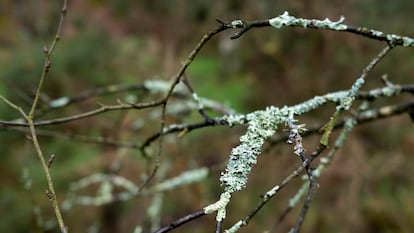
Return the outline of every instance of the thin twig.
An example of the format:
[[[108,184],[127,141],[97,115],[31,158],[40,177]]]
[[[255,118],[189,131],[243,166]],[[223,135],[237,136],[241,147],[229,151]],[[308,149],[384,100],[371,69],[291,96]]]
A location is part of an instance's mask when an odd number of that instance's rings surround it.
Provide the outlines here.
[[[168,232],[175,229],[180,226],[193,220],[202,216],[206,215],[204,212],[204,210],[199,210],[199,211],[189,214],[169,224],[169,225],[162,228],[156,231],[155,233],[163,233]]]
[[[224,119],[220,118],[212,118],[212,119],[208,121],[204,121],[196,123],[178,124],[171,125],[167,127],[164,128],[163,131],[162,135],[164,135],[176,132],[180,132],[180,136],[182,136],[196,129],[198,129],[206,127],[222,125],[228,125],[228,124]],[[160,132],[158,132],[148,138],[147,138],[141,146],[141,150],[143,150],[147,147],[154,141],[159,138],[160,138]]]
[[[57,31],[54,39],[50,47],[48,49],[45,45],[44,49],[45,59],[43,69],[36,92],[31,109],[28,115],[23,114],[25,117],[29,125],[31,137],[31,139],[43,168],[47,180],[48,188],[47,190],[48,196],[52,203],[53,207],[60,229],[61,233],[66,233],[67,231],[60,209],[55,190],[51,174],[50,173],[48,164],[46,161],[37,138],[34,122],[34,115],[40,96],[43,86],[44,81],[49,70],[51,66],[51,57],[55,48],[57,42],[59,41],[63,24],[67,9],[67,1],[63,0],[63,3],[61,11],[61,15]]]
[[[414,47],[414,39],[409,37],[392,34],[388,34],[377,30],[369,29],[365,27],[359,27],[343,24],[345,18],[341,17],[337,22],[333,22],[328,19],[322,20],[297,18],[290,16],[288,12],[284,12],[283,14],[271,19],[248,21],[241,20],[239,19],[229,22],[219,19],[217,19],[224,27],[241,29],[233,35],[230,39],[237,39],[252,28],[256,28],[272,26],[276,28],[280,28],[284,26],[295,27],[309,28],[330,30],[350,33],[355,34],[372,39],[380,41],[384,41],[392,47],[397,46]]]
[[[315,177],[313,173],[312,169],[308,163],[305,167],[305,170],[308,177],[309,184],[309,188],[307,196],[302,208],[301,212],[297,221],[295,227],[293,231],[295,233],[299,233],[303,222],[305,218],[307,211],[309,208],[313,195],[315,191],[316,183]],[[305,156],[302,152],[300,156],[303,162],[307,160]]]
[[[160,165],[161,159],[163,140],[163,131],[165,126],[166,108],[171,95],[172,95],[173,91],[180,81],[183,75],[188,67],[200,51],[201,49],[212,37],[228,28],[224,25],[220,25],[215,28],[203,36],[201,40],[191,52],[175,76],[173,77],[171,86],[164,97],[161,101],[162,105],[162,111],[160,123],[159,134],[161,135],[159,138],[157,150],[153,170],[144,183],[141,188],[145,187],[152,179],[156,173]]]

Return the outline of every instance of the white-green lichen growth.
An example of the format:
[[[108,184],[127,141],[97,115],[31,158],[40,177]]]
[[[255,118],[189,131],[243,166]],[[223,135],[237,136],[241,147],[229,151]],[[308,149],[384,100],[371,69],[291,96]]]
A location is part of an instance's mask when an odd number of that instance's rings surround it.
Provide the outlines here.
[[[63,202],[62,207],[65,210],[71,209],[74,204],[83,205],[95,206],[99,206],[113,202],[115,200],[125,201],[130,199],[135,196],[139,192],[139,188],[135,184],[129,180],[123,177],[115,175],[110,175],[98,173],[84,178],[75,183],[71,184],[69,193],[67,199]],[[98,191],[96,196],[83,196],[78,194],[79,190],[96,184],[100,184]],[[115,188],[124,190],[114,195],[113,191]]]
[[[364,77],[361,77],[357,79],[352,86],[347,95],[340,100],[340,104],[335,108],[339,111],[340,110],[349,110],[356,96],[362,87],[365,82],[365,81]]]
[[[231,197],[231,193],[227,192],[221,193],[220,200],[204,208],[204,213],[207,214],[211,214],[215,212],[217,212],[216,220],[217,222],[221,222],[226,216],[226,207],[227,205],[230,201]]]
[[[70,99],[69,97],[63,97],[56,99],[49,102],[49,107],[53,108],[57,108],[65,106],[69,103]]]
[[[308,191],[309,187],[308,183],[309,181],[306,182],[306,183],[301,186],[301,187],[295,195],[295,196],[290,199],[288,204],[290,208],[294,208],[299,202],[306,192]]]
[[[171,190],[177,187],[186,185],[197,182],[207,177],[209,172],[207,168],[201,168],[197,169],[184,172],[181,174],[173,178],[167,180],[156,185],[153,189],[156,192],[162,192],[164,191]]]
[[[246,121],[248,126],[246,134],[240,137],[240,145],[232,149],[226,169],[221,175],[220,179],[221,183],[224,187],[224,190],[231,193],[240,190],[246,186],[247,182],[247,177],[257,160],[257,156],[261,153],[261,148],[265,141],[275,133],[279,124],[289,125],[289,122],[294,121],[293,117],[294,113],[292,109],[287,107],[279,108],[271,106],[263,110],[256,111],[241,117],[232,116],[227,118],[230,124],[241,123],[242,121]]]
[[[341,31],[342,30],[346,30],[347,26],[341,23],[346,19],[342,17],[337,21],[332,21],[326,18],[325,20],[308,19],[298,18],[289,15],[289,14],[286,10],[283,14],[269,20],[270,25],[278,29],[284,26],[300,26],[305,28],[310,26],[323,29],[329,29]]]
[[[162,80],[158,80],[154,79],[156,80],[148,80],[143,83],[143,86],[152,93],[156,94],[159,93],[166,93],[171,87],[172,83],[167,81]],[[186,89],[184,85],[180,82],[175,88],[173,92],[176,93],[186,93]]]
[[[267,192],[266,191],[265,197],[269,197],[273,196],[280,190],[280,186],[279,185],[275,185],[277,186],[272,187],[272,189]]]
[[[228,115],[224,117],[224,120],[227,121],[229,126],[231,127],[235,125],[240,125],[244,124],[246,120],[246,116],[244,115],[238,114],[234,114],[232,115]]]
[[[354,127],[357,123],[355,119],[354,118],[350,118],[345,121],[345,124],[341,133],[338,137],[334,145],[336,147],[334,148],[338,148],[341,147],[344,143],[346,138],[349,133]]]
[[[402,89],[398,86],[391,86],[387,87],[384,87],[382,90],[382,94],[387,97],[394,96],[400,94],[401,90]]]
[[[240,27],[243,26],[243,21],[241,20],[235,20],[231,22],[231,26],[234,28]]]
[[[407,47],[414,46],[414,39],[413,39],[409,37],[403,37],[398,35],[392,34],[387,34],[386,37],[387,41],[392,45],[401,45],[405,47]]]
[[[301,27],[305,28],[310,27],[322,29],[327,29],[339,31],[344,31],[348,29],[348,26],[342,23],[345,19],[342,15],[338,21],[332,21],[327,18],[323,20],[297,18],[293,16],[289,15],[290,14],[286,11],[280,15],[269,20],[269,24],[275,28],[279,29],[285,26],[294,26]],[[409,37],[392,34],[387,34],[383,32],[376,30],[369,29],[362,27],[358,28],[358,32],[366,35],[372,37],[377,37],[386,39],[390,45],[400,45],[406,47],[410,47],[414,46],[414,39]]]
[[[242,226],[246,225],[246,222],[242,220],[239,221],[230,228],[224,231],[224,233],[234,233],[238,231],[239,231]]]
[[[350,89],[350,93],[349,95],[354,97],[354,96],[358,95],[356,94],[358,93],[365,82],[365,79],[362,77],[361,77],[357,79],[352,86],[351,91]]]
[[[321,96],[316,96],[313,98],[291,107],[296,115],[301,115],[305,113],[316,109],[328,102],[341,103],[341,102],[345,97],[349,95],[349,91],[339,91],[337,92],[329,93],[325,95]]]
[[[294,110],[295,114],[300,115],[306,112],[308,112],[315,109],[319,107],[327,102],[327,99],[323,97],[319,96],[315,96],[315,97],[300,104],[296,105],[292,107]]]
[[[403,46],[407,47],[412,46],[414,46],[414,39],[407,37],[402,37],[403,42]]]

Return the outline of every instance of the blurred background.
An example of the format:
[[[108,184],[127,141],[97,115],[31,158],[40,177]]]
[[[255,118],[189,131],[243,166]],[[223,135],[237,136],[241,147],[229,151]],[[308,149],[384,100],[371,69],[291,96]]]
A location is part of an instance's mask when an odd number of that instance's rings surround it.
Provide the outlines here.
[[[346,24],[368,27],[390,33],[414,37],[413,2],[408,0],[259,1],[177,0],[70,0],[61,38],[52,57],[52,67],[46,81],[37,119],[50,119],[82,113],[100,107],[97,103],[116,104],[116,100],[130,98],[144,102],[157,98],[136,90],[95,97],[55,111],[45,110],[48,101],[64,96],[76,96],[84,91],[116,84],[136,85],[152,79],[168,80],[177,72],[182,63],[204,34],[217,25],[215,18],[254,20],[272,18],[286,11],[295,17],[337,20],[344,15]],[[187,76],[198,95],[224,104],[244,114],[271,105],[280,106],[297,104],[316,95],[349,88],[362,70],[386,44],[346,33],[296,28],[273,29],[269,27],[251,30],[236,41],[228,39],[235,31],[228,30],[215,37],[206,45],[188,70]],[[409,116],[403,115],[360,126],[355,129],[325,174],[321,177],[302,232],[412,232],[414,228],[414,180],[412,173],[414,166],[414,130]],[[96,173],[115,172],[139,185],[151,165],[138,150],[86,143],[70,138],[58,137],[58,134],[108,138],[116,141],[142,143],[159,129],[159,118],[154,109],[139,111],[117,111],[59,125],[39,127],[40,143],[46,155],[55,154],[56,158],[51,170],[60,202],[67,197],[71,183]],[[31,0],[2,0],[0,4],[0,93],[28,112],[42,70],[44,45],[49,46],[54,37],[60,16],[61,1]],[[51,206],[44,193],[46,182],[37,157],[23,129],[0,128],[0,142],[2,153],[0,168],[0,232],[58,232]],[[179,139],[175,136],[166,137],[160,180],[172,177],[192,168],[207,167],[212,169],[211,176],[199,183],[164,193],[161,221],[163,225],[216,201],[221,191],[218,179],[228,155],[244,131],[243,127],[215,127],[197,130]],[[151,224],[147,216],[147,209],[153,199],[149,196],[97,207],[77,206],[63,213],[70,232],[132,232],[137,224],[144,226],[144,232],[150,232]],[[248,214],[260,200],[259,196],[278,183],[301,162],[292,156],[292,148],[282,143],[261,156],[249,179],[249,185],[243,192],[235,193],[224,225],[228,227]],[[267,229],[277,232],[286,232],[296,221],[300,208],[293,210],[283,223],[271,229],[302,181],[298,178],[267,204],[242,232],[262,232]],[[414,67],[414,52],[412,48],[395,48],[371,73],[364,89],[382,87],[381,75],[385,74],[396,84],[411,84]],[[196,220],[173,232],[213,232],[215,220],[212,214]],[[300,118],[310,127],[324,124],[336,107],[329,105]],[[21,118],[16,111],[2,103],[0,107],[0,120],[12,120]],[[182,116],[169,116],[168,122],[196,122],[202,120],[196,112]],[[372,107],[412,100],[410,95],[378,100]],[[309,152],[315,148],[318,135],[306,138],[305,145]],[[89,187],[82,192],[94,196],[98,187]],[[115,171],[110,169],[115,162],[120,166]]]

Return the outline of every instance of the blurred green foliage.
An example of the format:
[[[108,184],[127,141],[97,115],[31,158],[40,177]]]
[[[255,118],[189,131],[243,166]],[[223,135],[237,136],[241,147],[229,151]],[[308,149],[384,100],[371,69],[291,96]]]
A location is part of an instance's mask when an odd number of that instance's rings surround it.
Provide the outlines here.
[[[246,99],[253,95],[253,93],[249,93],[250,86],[252,83],[252,79],[251,75],[242,73],[234,74],[227,74],[221,71],[227,67],[222,67],[222,61],[215,57],[198,57],[188,69],[188,75],[191,80],[194,80],[194,86],[201,97],[213,99],[219,101],[228,105],[232,108],[239,112],[246,112],[247,107],[246,104]],[[214,89],[214,92],[210,91]]]

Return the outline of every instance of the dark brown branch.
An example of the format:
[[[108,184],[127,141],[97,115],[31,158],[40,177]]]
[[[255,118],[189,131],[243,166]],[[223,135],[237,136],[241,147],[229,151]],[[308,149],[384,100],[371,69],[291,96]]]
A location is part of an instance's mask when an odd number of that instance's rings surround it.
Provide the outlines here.
[[[240,20],[235,20],[231,22],[229,22],[219,19],[215,19],[224,26],[228,28],[236,28],[240,29],[239,31],[229,38],[234,39],[236,39],[240,37],[245,33],[252,28],[270,26],[269,20],[246,21]]]
[[[311,167],[310,168],[310,164],[305,165],[305,170],[308,177],[309,184],[309,188],[308,193],[302,208],[300,214],[293,231],[295,233],[299,233],[306,215],[310,205],[313,195],[315,191],[316,184],[316,180]],[[307,161],[306,160],[306,157],[303,152],[302,154],[301,152],[300,156],[303,162]]]
[[[222,221],[218,221],[217,223],[216,221],[216,228],[215,233],[221,233],[222,229],[222,224],[223,222]]]
[[[206,215],[204,212],[204,210],[199,210],[199,211],[192,213],[183,217],[160,229],[155,232],[156,233],[161,233],[168,232],[175,229],[180,226],[193,220],[202,216]]]
[[[198,129],[211,126],[224,125],[229,125],[226,121],[221,118],[210,118],[212,119],[196,123],[185,124],[175,125],[171,125],[163,130],[163,134],[161,135],[164,135],[177,132],[181,132],[181,136],[192,131],[196,129]],[[141,150],[143,150],[150,145],[153,141],[157,140],[160,136],[160,132],[157,132],[157,133],[148,138],[141,146]]]
[[[34,122],[34,126],[39,126],[59,124],[82,119],[97,115],[106,112],[119,110],[136,109],[141,109],[153,107],[158,106],[163,102],[161,101],[153,101],[155,102],[144,103],[138,104],[140,103],[132,103],[128,104],[122,103],[118,105],[102,105],[100,108],[87,112],[71,116],[40,121]],[[14,122],[4,121],[0,121],[0,127],[11,126],[28,126],[28,123]]]

